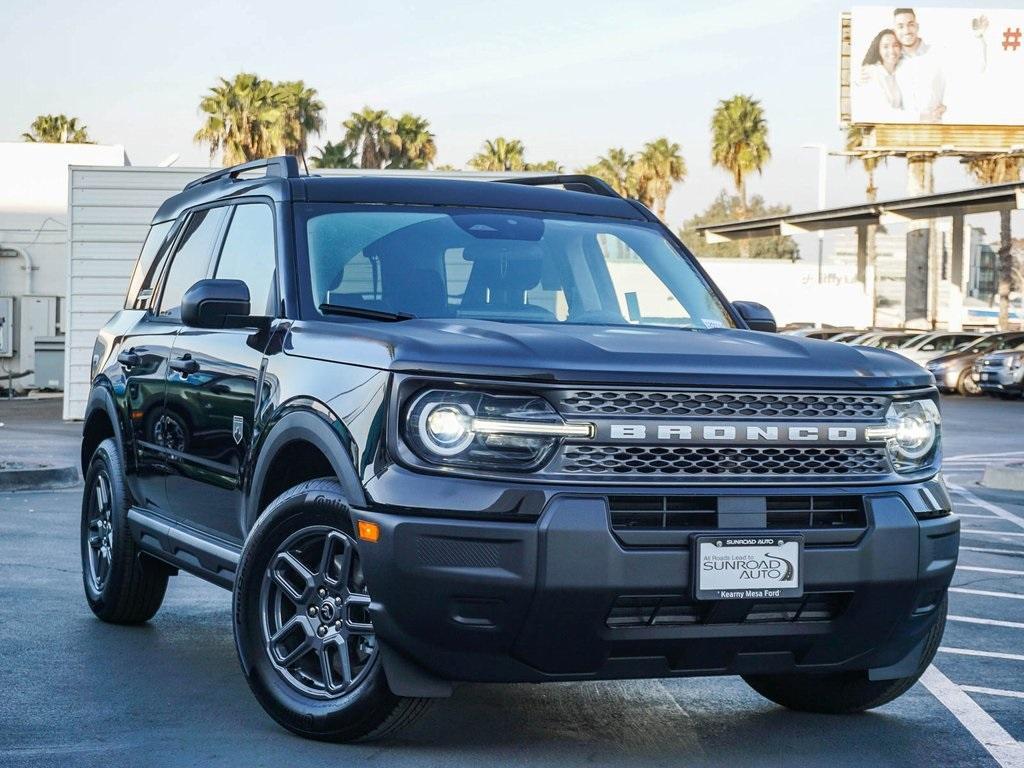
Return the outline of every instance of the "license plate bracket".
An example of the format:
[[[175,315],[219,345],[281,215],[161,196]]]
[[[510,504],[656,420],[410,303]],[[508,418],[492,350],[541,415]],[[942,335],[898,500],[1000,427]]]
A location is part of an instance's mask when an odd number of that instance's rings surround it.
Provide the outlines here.
[[[763,530],[758,532],[731,531],[726,534],[695,535],[691,538],[692,582],[694,599],[699,600],[767,600],[799,597],[803,596],[803,561],[804,537],[799,534],[766,534]]]

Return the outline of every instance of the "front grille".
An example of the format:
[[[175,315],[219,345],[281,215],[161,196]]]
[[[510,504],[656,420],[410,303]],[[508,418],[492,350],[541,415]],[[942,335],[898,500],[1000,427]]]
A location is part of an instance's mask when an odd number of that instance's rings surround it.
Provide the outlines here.
[[[770,496],[766,498],[767,506],[767,528],[788,529],[803,529],[864,528],[867,524],[863,498],[859,496],[841,495],[827,496]]]
[[[717,528],[717,498],[713,496],[653,496],[624,495],[607,497],[613,530],[671,530],[712,529]]]
[[[608,628],[626,628],[691,625],[709,623],[713,603],[693,603],[684,595],[651,595],[617,597],[606,620]],[[834,620],[839,617],[848,605],[851,592],[823,592],[819,593],[808,593],[801,598],[757,603],[752,601],[743,606],[739,617],[729,623],[764,623],[817,622]]]
[[[728,417],[823,419],[827,418],[876,419],[883,417],[889,404],[889,397],[874,395],[797,393],[792,394],[701,392],[573,390],[556,395],[556,406],[566,416],[609,415],[699,417],[719,418]]]
[[[567,445],[563,450],[561,471],[569,474],[583,476],[667,476],[794,477],[881,476],[890,473],[890,466],[884,447],[754,447],[606,445]]]
[[[612,529],[618,531],[676,531],[718,529],[718,498],[713,496],[625,495],[610,495],[608,501]],[[766,496],[766,524],[768,529],[802,530],[825,530],[845,528],[864,529],[867,525],[863,496],[839,495],[795,496]]]

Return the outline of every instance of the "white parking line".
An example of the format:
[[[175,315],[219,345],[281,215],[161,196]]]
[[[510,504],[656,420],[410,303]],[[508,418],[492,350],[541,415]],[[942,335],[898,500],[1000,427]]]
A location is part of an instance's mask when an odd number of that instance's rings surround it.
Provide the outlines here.
[[[961,545],[959,549],[962,551],[967,551],[994,554],[1019,555],[1024,555],[1024,550],[1013,550],[997,549],[977,547],[965,546]]]
[[[976,535],[993,535],[1011,537],[1024,537],[1024,532],[1019,532],[1015,531],[1011,532],[985,530],[981,529],[971,529],[965,528],[961,530],[961,534]]]
[[[997,505],[984,500],[978,497],[969,491],[961,487],[950,484],[950,488],[953,489],[974,505],[983,508],[1004,519],[1024,529],[1024,518],[1021,517]]]
[[[983,590],[959,587],[950,587],[948,591],[956,593],[973,595],[1024,600],[1024,594],[1013,593],[1000,591]]]
[[[956,512],[957,516],[961,518],[982,518],[991,520],[998,519],[995,515],[987,514],[977,514]]]
[[[1007,452],[1001,452],[977,454],[964,454],[946,458],[943,463],[956,462],[964,460],[987,460],[996,458],[1009,457],[1024,456],[1024,451],[1009,451]]]
[[[921,683],[939,700],[989,753],[1002,768],[1024,768],[1024,744],[1019,743],[965,692],[933,666],[929,666],[920,679]]]
[[[1018,629],[1024,629],[1024,623],[993,619],[980,618],[955,615],[948,615],[946,620],[957,622]]]
[[[1024,699],[1024,692],[990,688],[979,686],[961,685],[961,689],[969,693],[977,693],[1004,697]]]
[[[1018,570],[963,565],[957,564],[956,570],[987,573],[1017,576],[1024,576],[1024,571]]]
[[[938,651],[950,654],[999,659],[1017,661],[1024,661],[1024,654],[1016,654],[1003,652],[985,651],[942,646]]]

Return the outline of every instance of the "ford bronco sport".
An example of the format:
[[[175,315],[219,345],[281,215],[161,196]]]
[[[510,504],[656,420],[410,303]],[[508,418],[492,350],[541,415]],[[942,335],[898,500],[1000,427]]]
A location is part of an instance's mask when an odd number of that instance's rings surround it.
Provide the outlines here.
[[[159,207],[131,280],[125,306],[98,334],[80,457],[86,480],[80,524],[85,593],[96,616],[113,623],[142,623],[158,612],[169,577],[183,570],[233,591],[233,631],[243,673],[260,704],[282,726],[307,737],[341,741],[387,734],[461,681],[528,682],[737,674],[772,701],[797,710],[843,713],[879,706],[905,692],[929,664],[941,638],[960,531],[939,472],[940,420],[932,375],[892,352],[775,334],[771,314],[758,304],[727,301],[679,240],[645,208],[589,176],[457,180],[396,175],[301,177],[294,158],[274,158],[218,171],[193,182]]]

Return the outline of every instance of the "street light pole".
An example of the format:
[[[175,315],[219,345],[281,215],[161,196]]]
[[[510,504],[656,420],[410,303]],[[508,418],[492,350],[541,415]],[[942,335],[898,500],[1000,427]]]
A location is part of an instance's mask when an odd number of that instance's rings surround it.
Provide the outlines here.
[[[824,143],[804,143],[800,148],[807,149],[816,149],[819,154],[818,183],[818,206],[819,210],[825,209],[826,201],[827,166],[828,150]],[[818,283],[821,284],[823,280],[823,242],[824,234],[823,230],[818,230]]]

